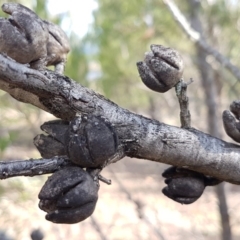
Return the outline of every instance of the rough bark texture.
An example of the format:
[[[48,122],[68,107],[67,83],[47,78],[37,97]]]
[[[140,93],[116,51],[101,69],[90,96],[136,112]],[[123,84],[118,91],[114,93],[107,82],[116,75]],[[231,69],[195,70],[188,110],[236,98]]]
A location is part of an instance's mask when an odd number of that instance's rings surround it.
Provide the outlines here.
[[[21,100],[18,95],[14,95],[12,89],[16,87],[21,94],[23,89],[25,94],[24,101],[32,104],[43,109],[64,120],[70,120],[77,114],[89,114],[97,116],[101,116],[109,120],[118,134],[119,140],[122,145],[127,156],[150,160],[188,168],[233,183],[240,184],[240,148],[237,144],[228,143],[192,128],[187,130],[172,126],[132,113],[127,110],[120,107],[98,94],[78,84],[69,78],[48,70],[42,71],[33,70],[2,55],[0,55],[0,88],[12,94],[16,99]]]
[[[68,166],[73,166],[73,164],[65,157],[56,157],[52,159],[41,159],[37,160],[30,159],[26,161],[13,161],[1,162],[0,165],[0,179],[4,179],[17,176],[32,176],[45,174],[52,173],[64,167]]]

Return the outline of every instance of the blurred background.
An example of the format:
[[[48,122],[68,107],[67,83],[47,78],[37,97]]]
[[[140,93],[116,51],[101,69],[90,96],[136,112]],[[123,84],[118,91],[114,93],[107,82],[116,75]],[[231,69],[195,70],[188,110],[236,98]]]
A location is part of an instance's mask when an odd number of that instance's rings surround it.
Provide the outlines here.
[[[192,77],[194,81],[188,88],[193,127],[228,141],[232,141],[224,133],[221,121],[221,114],[233,100],[238,99],[240,88],[239,81],[213,58],[192,42],[175,21],[163,0],[134,0],[130,1],[114,0],[67,0],[23,0],[18,2],[36,11],[39,16],[60,25],[70,38],[71,48],[66,68],[65,74],[80,83],[102,94],[124,108],[171,125],[180,126],[178,102],[173,89],[163,94],[152,92],[144,86],[138,75],[136,62],[143,59],[151,44],[160,44],[174,48],[180,52],[185,62],[184,80],[188,81]],[[160,191],[165,185],[160,173],[168,166],[148,161],[126,158],[104,169],[103,176],[112,179],[112,186],[101,184],[98,203],[94,215],[82,223],[71,225],[58,225],[45,221],[43,212],[38,209],[38,193],[47,176],[29,178],[21,177],[0,181],[0,239],[29,239],[32,231],[38,229],[44,234],[44,239],[81,239],[85,240],[158,239],[164,240],[199,239],[221,239],[225,240],[240,239],[240,200],[239,187],[225,183],[216,187],[208,188],[200,199],[191,205],[181,205],[165,197]],[[209,44],[233,62],[236,66],[240,67],[240,45],[239,41],[240,31],[240,0],[175,0],[176,4],[191,24]],[[40,125],[54,117],[29,105],[18,102],[4,92],[0,90],[0,161],[27,159],[41,157],[31,141],[40,131]],[[7,16],[1,12],[2,18]],[[1,4],[8,1],[0,0]]]

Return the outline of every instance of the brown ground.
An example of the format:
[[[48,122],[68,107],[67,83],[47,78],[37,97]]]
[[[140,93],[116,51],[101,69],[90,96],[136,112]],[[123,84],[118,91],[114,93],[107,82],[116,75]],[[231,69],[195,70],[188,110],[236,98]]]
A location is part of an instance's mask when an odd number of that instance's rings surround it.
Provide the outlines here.
[[[195,239],[218,240],[220,232],[218,210],[218,202],[214,193],[214,188],[208,188],[203,196],[195,203],[191,205],[182,205],[174,202],[165,197],[161,192],[165,182],[161,176],[162,171],[166,166],[152,162],[127,158],[110,166],[103,171],[103,175],[107,178],[113,179],[111,187],[102,183],[99,194],[99,200],[95,211],[92,217],[81,223],[72,225],[59,225],[48,222],[44,218],[44,212],[39,210],[37,196],[42,184],[45,180],[47,176],[36,177],[32,178],[22,177],[13,179],[3,180],[0,186],[0,228],[5,230],[11,237],[17,240],[30,239],[29,234],[33,229],[40,228],[45,234],[45,240],[59,240],[63,239],[80,240],[101,240],[105,239],[112,240],[124,240],[128,239],[135,240],[155,239],[176,240],[190,240]],[[240,239],[240,229],[238,226],[240,219],[240,198],[239,187],[227,184],[225,186],[228,197],[230,219],[235,239]],[[22,149],[9,149],[8,151],[12,156],[14,152],[19,155]],[[32,157],[36,152],[29,152]]]
[[[99,200],[95,211],[92,217],[81,223],[72,225],[59,225],[48,222],[44,218],[44,212],[39,210],[37,196],[40,189],[46,178],[45,176],[31,178],[23,177],[5,180],[0,182],[0,229],[4,229],[12,238],[17,240],[30,239],[29,235],[32,230],[39,228],[44,232],[45,236],[44,240],[59,240],[63,239],[80,240],[101,240],[105,239],[112,240],[153,240],[158,239],[163,240],[201,240],[220,239],[219,235],[220,231],[218,208],[218,202],[214,193],[214,188],[210,188],[206,189],[205,194],[195,203],[191,205],[182,205],[174,202],[163,195],[160,190],[164,187],[164,182],[161,176],[162,171],[166,166],[152,162],[127,158],[119,162],[110,166],[103,171],[103,175],[107,178],[113,179],[111,187],[102,183],[99,194]],[[240,222],[240,208],[239,187],[228,184],[224,185],[228,196],[229,212],[231,219],[231,224],[234,235],[234,239],[240,239],[240,228],[238,227]],[[11,156],[13,152],[19,153],[19,149],[10,149]],[[32,157],[36,152],[29,152]]]

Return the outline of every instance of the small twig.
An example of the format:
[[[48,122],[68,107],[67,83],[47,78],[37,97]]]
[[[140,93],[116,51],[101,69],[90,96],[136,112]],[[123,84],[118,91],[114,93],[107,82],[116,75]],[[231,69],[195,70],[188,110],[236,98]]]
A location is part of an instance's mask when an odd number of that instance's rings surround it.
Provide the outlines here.
[[[191,115],[189,109],[189,100],[187,96],[187,86],[193,82],[192,78],[191,80],[187,82],[185,82],[181,79],[177,85],[175,86],[176,94],[177,95],[180,107],[180,115],[181,127],[184,128],[191,128]]]
[[[107,179],[101,175],[100,174],[103,168],[87,168],[86,170],[92,177],[95,181],[99,181],[98,180],[103,182],[107,184],[107,185],[111,185],[111,180],[109,179]]]
[[[9,161],[0,161],[0,180],[19,176],[27,176],[32,177],[38,175],[53,173],[59,170],[64,167],[71,166],[78,166],[70,161],[67,156],[57,156],[50,159],[36,159]],[[96,181],[101,181],[109,185],[111,184],[111,180],[104,177],[100,174],[103,168],[110,164],[119,160],[124,156],[124,152],[121,145],[117,151],[112,157],[108,159],[103,167],[99,168],[87,168],[86,170],[92,177]]]
[[[111,179],[107,179],[101,175],[98,175],[98,179],[103,182],[107,184],[107,185],[111,185]]]
[[[64,167],[74,165],[65,157],[55,157],[51,159],[33,159],[17,161],[0,161],[0,179],[5,179],[18,176],[29,176],[31,177],[36,175],[40,175],[52,173]]]
[[[58,157],[54,157],[51,159],[34,159],[14,161],[0,161],[0,180],[1,180],[13,177],[24,176],[32,177],[37,175],[41,175],[53,173],[59,170],[64,167],[70,166],[74,166],[76,165],[71,162],[70,162],[68,158],[63,156],[60,157],[56,156]],[[111,180],[104,177],[99,174],[103,170],[101,169],[90,169],[88,170],[87,170],[92,177],[96,180],[102,181],[103,182],[109,185],[111,184]]]

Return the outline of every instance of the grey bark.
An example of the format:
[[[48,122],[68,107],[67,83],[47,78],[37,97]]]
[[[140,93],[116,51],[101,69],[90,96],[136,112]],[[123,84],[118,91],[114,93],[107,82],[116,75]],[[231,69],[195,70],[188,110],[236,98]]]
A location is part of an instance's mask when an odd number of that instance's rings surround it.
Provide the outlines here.
[[[33,160],[33,159],[26,160],[20,161],[22,160],[16,161],[4,161],[0,162],[0,179],[4,179],[13,177],[18,176],[32,176],[45,174],[52,173],[64,167],[69,166],[73,166],[73,164],[65,157],[56,157],[52,159],[37,159]]]
[[[91,114],[97,116],[101,116],[108,119],[116,130],[121,144],[127,156],[154,161],[187,168],[233,183],[240,184],[240,150],[239,145],[228,143],[192,128],[188,129],[183,129],[165,124],[133,113],[118,106],[97,93],[78,84],[67,77],[48,70],[42,71],[33,70],[0,54],[0,88],[10,93],[14,97],[20,101],[19,93],[25,92],[24,102],[32,104],[43,109],[64,120],[71,120],[75,115],[82,114]],[[18,94],[14,95],[13,88],[18,89]]]

